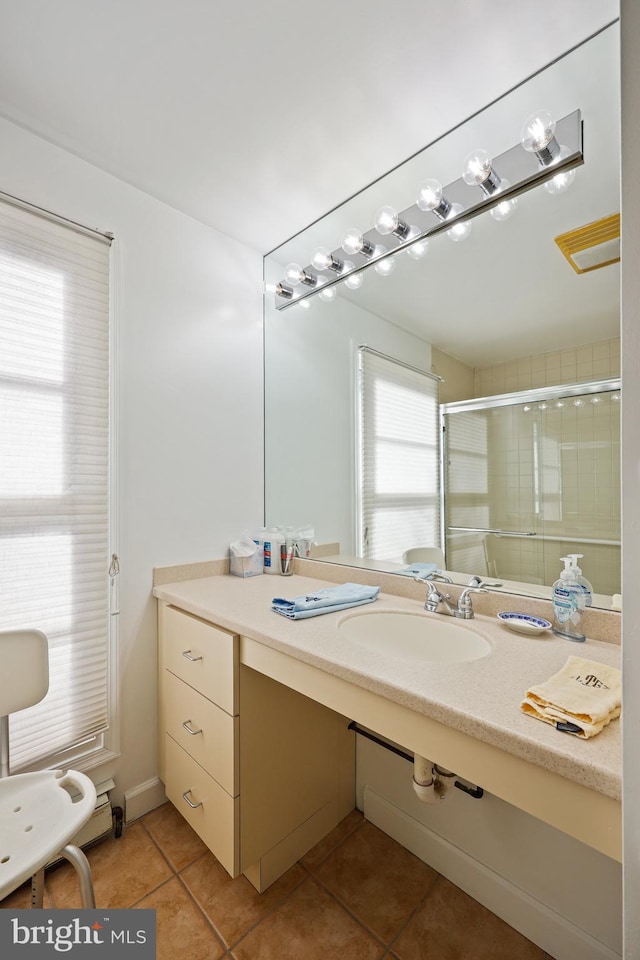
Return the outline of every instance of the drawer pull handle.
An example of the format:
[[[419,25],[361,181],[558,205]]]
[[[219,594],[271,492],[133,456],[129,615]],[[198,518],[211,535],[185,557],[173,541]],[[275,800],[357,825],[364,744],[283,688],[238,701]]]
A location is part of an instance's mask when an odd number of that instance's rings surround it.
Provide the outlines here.
[[[192,735],[196,735],[202,733],[202,729],[194,729],[190,726],[191,722],[190,719],[182,723],[183,728],[187,731],[188,734]]]
[[[188,651],[183,651],[182,656],[192,662],[196,662],[201,660],[204,658],[201,656],[193,656],[190,650],[186,650]]]
[[[191,792],[191,788],[184,793],[183,792],[182,797],[186,802],[192,809],[196,809],[204,804],[202,801],[195,803],[188,796]]]

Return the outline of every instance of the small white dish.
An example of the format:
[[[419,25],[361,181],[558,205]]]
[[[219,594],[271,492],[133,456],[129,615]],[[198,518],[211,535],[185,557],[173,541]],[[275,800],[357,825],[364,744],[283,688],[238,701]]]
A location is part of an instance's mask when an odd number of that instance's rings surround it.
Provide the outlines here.
[[[519,633],[532,636],[541,634],[551,628],[552,624],[547,619],[521,613],[513,612],[501,612],[497,614],[498,619],[510,629]]]

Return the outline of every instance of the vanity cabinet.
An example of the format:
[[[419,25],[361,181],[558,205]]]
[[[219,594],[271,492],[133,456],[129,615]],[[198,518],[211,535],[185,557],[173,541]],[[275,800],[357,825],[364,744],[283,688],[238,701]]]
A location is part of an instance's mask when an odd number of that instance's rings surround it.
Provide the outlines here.
[[[233,877],[239,873],[239,783],[238,768],[239,744],[239,637],[166,604],[161,604],[159,614],[160,718],[160,775],[164,782],[167,796]]]
[[[264,890],[355,807],[355,743],[347,718],[241,663],[243,638],[163,601],[159,605],[159,658],[160,774],[167,796],[233,878],[242,871],[259,891]]]

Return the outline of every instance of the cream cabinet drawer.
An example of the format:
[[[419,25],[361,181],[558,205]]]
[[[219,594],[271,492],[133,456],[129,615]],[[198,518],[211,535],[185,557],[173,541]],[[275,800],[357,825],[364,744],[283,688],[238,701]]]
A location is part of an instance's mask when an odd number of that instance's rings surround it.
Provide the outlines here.
[[[164,666],[187,683],[232,715],[238,714],[238,684],[239,638],[206,622],[170,606],[162,605],[161,620]]]
[[[166,795],[233,878],[239,874],[239,799],[232,797],[191,758],[169,735],[165,733],[166,745]]]
[[[165,671],[163,696],[166,732],[233,797],[239,793],[238,761],[238,739],[239,717],[233,717],[168,671]]]

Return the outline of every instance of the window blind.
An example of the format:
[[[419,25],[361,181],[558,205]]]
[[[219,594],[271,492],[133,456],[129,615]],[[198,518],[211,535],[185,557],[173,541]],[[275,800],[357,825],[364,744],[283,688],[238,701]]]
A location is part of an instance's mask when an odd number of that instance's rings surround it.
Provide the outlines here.
[[[401,562],[403,550],[413,546],[440,546],[440,486],[438,379],[362,346],[359,351],[359,479],[358,486],[359,516],[358,547],[360,556]]]
[[[101,240],[6,202],[0,202],[0,629],[37,626],[49,639],[50,690],[40,704],[10,717],[10,745],[12,769],[50,765],[76,748],[86,752],[99,746],[108,727],[109,637],[108,593],[109,475],[109,245]]]

